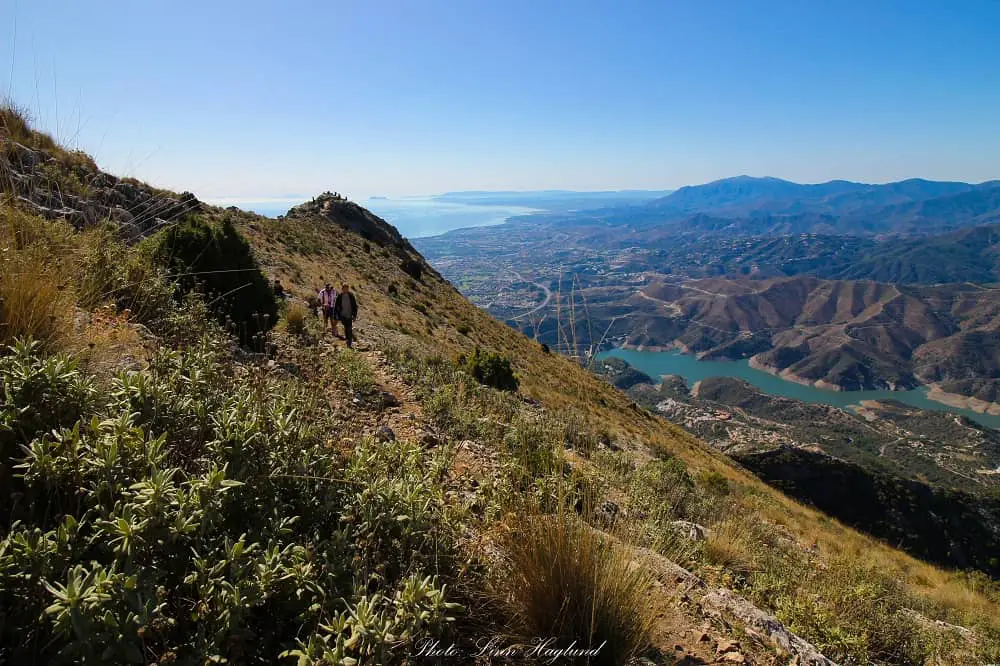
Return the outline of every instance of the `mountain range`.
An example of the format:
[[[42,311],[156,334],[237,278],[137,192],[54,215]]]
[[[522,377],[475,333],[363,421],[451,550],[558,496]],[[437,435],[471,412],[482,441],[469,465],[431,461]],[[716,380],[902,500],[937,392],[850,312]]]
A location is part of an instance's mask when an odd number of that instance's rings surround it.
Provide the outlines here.
[[[1000,181],[994,180],[977,184],[912,179],[884,184],[869,184],[838,180],[817,184],[801,184],[770,177],[737,176],[700,185],[683,187],[668,195],[646,203],[580,212],[571,216],[537,216],[535,224],[557,224],[562,228],[576,225],[597,224],[628,228],[644,234],[655,243],[665,234],[674,237],[707,234],[750,235],[813,233],[870,235],[939,233],[964,227],[1000,221]]]

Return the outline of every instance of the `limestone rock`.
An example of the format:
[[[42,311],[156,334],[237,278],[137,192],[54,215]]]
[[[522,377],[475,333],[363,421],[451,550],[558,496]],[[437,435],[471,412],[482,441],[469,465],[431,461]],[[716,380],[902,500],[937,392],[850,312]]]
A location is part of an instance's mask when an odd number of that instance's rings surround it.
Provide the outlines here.
[[[696,523],[680,520],[670,522],[671,527],[676,533],[691,541],[698,542],[705,541],[711,532],[705,527]]]

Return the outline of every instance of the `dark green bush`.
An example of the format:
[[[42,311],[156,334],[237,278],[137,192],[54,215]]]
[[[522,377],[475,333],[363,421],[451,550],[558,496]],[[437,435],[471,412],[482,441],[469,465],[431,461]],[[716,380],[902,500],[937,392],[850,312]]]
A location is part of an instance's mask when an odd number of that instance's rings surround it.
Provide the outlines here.
[[[423,267],[419,260],[411,258],[406,258],[401,265],[402,270],[413,279],[418,281],[422,278]]]
[[[247,343],[258,333],[269,330],[277,322],[278,304],[270,284],[261,271],[249,245],[228,218],[220,225],[214,225],[196,216],[192,216],[153,237],[154,257],[169,269],[184,293],[196,290],[203,292],[211,310],[221,322],[230,321],[242,342]]]
[[[504,391],[516,391],[519,385],[519,380],[513,369],[510,360],[495,352],[483,351],[478,348],[470,355],[459,357],[459,366],[482,384]]]

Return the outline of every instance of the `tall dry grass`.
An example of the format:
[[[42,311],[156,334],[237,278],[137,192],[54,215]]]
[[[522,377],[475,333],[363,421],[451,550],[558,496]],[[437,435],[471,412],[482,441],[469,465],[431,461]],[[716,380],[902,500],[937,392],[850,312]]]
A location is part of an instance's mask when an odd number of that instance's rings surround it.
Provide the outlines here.
[[[538,516],[526,519],[503,540],[508,565],[504,568],[501,588],[514,625],[527,637],[555,637],[558,647],[567,647],[575,641],[578,649],[601,648],[595,655],[578,663],[622,665],[648,647],[653,618],[646,608],[652,577],[648,570],[633,564],[630,554],[602,533],[588,526],[573,514],[560,513],[550,516]]]
[[[306,333],[307,329],[307,311],[304,305],[296,301],[292,301],[287,304],[284,311],[284,316],[288,332],[294,335],[302,335]]]
[[[18,338],[34,338],[46,349],[56,348],[73,330],[74,300],[72,286],[64,267],[73,262],[73,244],[64,225],[35,218],[3,204],[0,208],[0,345],[8,345]]]

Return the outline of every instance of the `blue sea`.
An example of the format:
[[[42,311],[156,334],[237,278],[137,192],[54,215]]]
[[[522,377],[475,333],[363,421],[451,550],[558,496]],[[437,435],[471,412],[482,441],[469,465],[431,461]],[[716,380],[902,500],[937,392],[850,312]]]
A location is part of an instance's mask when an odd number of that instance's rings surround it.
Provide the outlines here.
[[[537,209],[521,206],[493,205],[481,205],[439,201],[429,197],[403,197],[398,199],[376,198],[364,200],[358,203],[394,225],[405,238],[416,238],[439,235],[455,229],[486,226],[501,224],[509,217],[539,212]],[[271,217],[283,215],[293,206],[303,203],[306,199],[270,199],[272,200],[220,202],[220,205],[232,205]]]
[[[520,206],[492,205],[472,205],[464,203],[444,202],[429,198],[408,197],[395,199],[381,198],[370,199],[360,202],[363,206],[394,225],[405,238],[417,238],[439,235],[455,229],[488,226],[500,224],[510,217],[538,212],[537,209]]]

